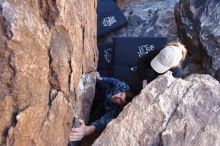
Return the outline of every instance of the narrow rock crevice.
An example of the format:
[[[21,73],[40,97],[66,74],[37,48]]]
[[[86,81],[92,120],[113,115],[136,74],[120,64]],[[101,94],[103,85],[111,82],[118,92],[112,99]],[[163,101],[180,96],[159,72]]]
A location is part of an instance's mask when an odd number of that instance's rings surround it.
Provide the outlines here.
[[[8,64],[12,71],[13,71],[12,76],[15,77],[16,75],[16,68],[13,60],[14,56],[14,54],[11,50],[10,53],[10,54],[8,58]]]
[[[85,49],[85,26],[81,26],[82,32],[82,42],[83,46],[82,50],[84,53]]]
[[[48,78],[48,80],[52,89],[56,89],[56,90],[60,91],[60,86],[58,78],[58,75],[55,71],[52,63],[53,61],[53,59],[50,50],[51,52],[51,48],[48,49],[49,64],[50,72]]]
[[[5,127],[5,128],[1,136],[3,137],[2,143],[6,143],[6,137],[8,137],[9,129],[12,127]]]
[[[174,79],[170,85],[166,87],[166,89],[158,93],[156,97],[155,96],[155,100],[159,100],[159,98],[165,91],[166,93],[167,88],[168,89],[174,84],[175,80]],[[152,102],[152,104],[153,104],[153,103]]]
[[[184,139],[186,139],[187,126],[187,124],[185,124],[184,127],[184,133],[183,136],[184,134]]]
[[[77,101],[77,96],[76,89],[75,87],[73,91],[72,90],[73,93],[72,94],[74,95],[74,99],[76,103]]]
[[[48,77],[48,81],[50,85],[49,97],[48,104],[49,108],[51,108],[53,100],[55,99],[58,93],[59,90],[60,92],[60,86],[57,73],[54,71],[53,66],[52,64],[53,60],[52,56],[50,52],[51,48],[49,48],[48,51],[49,65],[50,71]]]
[[[68,76],[68,80],[69,92],[71,91],[71,83],[73,70],[72,65],[72,59],[70,58],[68,62],[69,64],[70,71]]]
[[[72,65],[72,60],[70,56],[68,62],[69,63],[69,67],[70,71],[68,77],[69,93],[71,89],[71,82],[73,70]],[[68,49],[69,54],[72,55],[72,53],[71,49]]]
[[[94,64],[96,61],[96,56],[97,58],[96,53],[94,53],[93,55],[94,59],[93,57]]]
[[[6,127],[5,128],[2,134],[3,139],[2,142],[4,144],[8,143],[7,142],[7,140],[6,140],[9,135],[9,131],[11,127],[14,127],[15,129],[17,122],[17,117],[19,113],[18,114],[18,110],[17,110],[13,112],[12,115],[11,119],[10,126]]]
[[[71,85],[73,73],[72,62],[72,51],[73,45],[70,37],[68,31],[65,27],[61,26],[53,26],[53,28],[51,28],[51,34],[52,34],[50,42],[50,47],[48,48],[49,66],[50,72],[48,78],[49,84],[50,82],[51,91],[53,90],[57,90],[57,92],[62,92],[67,101],[69,101],[69,97],[70,95],[69,93],[72,86]],[[64,74],[66,74],[66,77],[64,77]],[[62,79],[66,78],[65,79],[65,80]]]
[[[15,127],[16,127],[17,121],[17,117],[19,113],[17,112],[19,111],[15,111],[14,113],[13,111],[12,120],[12,126]]]
[[[49,98],[49,102],[48,105],[50,109],[51,107],[53,102],[56,98],[58,94],[58,92],[62,93],[64,98],[65,98],[67,102],[70,102],[69,97],[69,95],[67,95],[63,92],[65,91],[57,91],[56,89],[52,89],[50,92]]]
[[[186,91],[182,96],[181,101],[180,99],[179,103],[177,103],[173,111],[169,117],[168,118],[168,119],[165,124],[165,128],[160,132],[158,140],[159,138],[160,142],[159,146],[163,146],[164,145],[163,142],[162,136],[164,131],[166,131],[168,125],[173,116],[175,115],[179,106],[182,102],[182,101],[186,96],[187,93],[189,93],[189,91],[193,86],[194,85],[193,80],[191,84],[186,90]],[[185,131],[185,126],[184,129]]]
[[[82,62],[82,73],[80,74],[84,74],[84,64]]]
[[[171,119],[176,113],[179,106],[182,102],[182,101],[186,96],[186,94],[188,94],[190,89],[192,88],[194,84],[192,80],[192,84],[187,88],[185,93],[183,94],[181,99],[176,105],[173,111],[168,119],[166,123],[166,127],[165,125],[166,128]]]
[[[159,138],[159,142],[158,146],[164,146],[163,140],[162,136],[163,137],[162,135],[165,130],[166,132],[166,128],[161,132],[160,131],[159,136],[158,140]]]
[[[58,92],[56,89],[50,89],[50,90],[49,100],[48,105],[50,109],[52,105],[52,103],[57,96]]]
[[[39,1],[39,6],[41,10],[41,16],[44,20],[48,26],[50,28],[55,25],[55,22],[59,15],[59,12],[56,4],[56,0],[39,0],[38,3]]]
[[[85,26],[81,26],[82,32],[82,46],[83,46],[82,50],[82,54],[86,54],[84,53],[85,51]],[[84,74],[84,66],[82,62],[82,74]]]

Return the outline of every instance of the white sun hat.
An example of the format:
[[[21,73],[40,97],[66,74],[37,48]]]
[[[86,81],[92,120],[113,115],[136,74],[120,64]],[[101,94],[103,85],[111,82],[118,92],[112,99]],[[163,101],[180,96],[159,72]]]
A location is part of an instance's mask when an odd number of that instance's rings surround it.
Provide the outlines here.
[[[153,69],[158,73],[163,73],[170,69],[171,68],[178,65],[183,57],[182,52],[182,51],[179,47],[175,46],[167,46],[161,50],[159,54],[155,57],[154,58],[151,62],[150,64]]]

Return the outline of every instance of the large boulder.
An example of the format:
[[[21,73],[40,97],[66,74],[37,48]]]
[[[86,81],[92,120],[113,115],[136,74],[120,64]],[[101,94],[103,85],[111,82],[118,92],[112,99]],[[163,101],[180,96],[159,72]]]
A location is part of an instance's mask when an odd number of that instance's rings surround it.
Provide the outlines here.
[[[142,91],[131,103],[127,105],[117,118],[110,122],[99,138],[94,142],[93,146],[104,145],[108,144],[110,146],[148,146],[160,145],[169,146],[198,146],[219,145],[220,137],[220,132],[219,134],[220,126],[220,83],[212,77],[208,75],[201,75],[195,74],[190,76],[185,79],[177,79],[172,77],[171,72],[169,72],[159,77],[145,88]]]
[[[94,94],[96,75],[95,71],[97,64],[96,33],[96,0],[85,1],[69,0],[24,0],[1,0],[0,5],[1,9],[0,14],[0,115],[0,145],[31,146],[29,145],[52,146],[68,145],[68,137],[74,115],[88,119],[89,108]]]
[[[220,32],[220,24],[219,26],[220,18],[220,2],[217,0],[203,0],[199,1],[195,0],[180,0],[180,2],[176,5],[175,10],[179,32],[181,38],[185,43],[190,50],[191,54],[195,61],[202,63],[204,70],[213,76],[217,70],[220,69]]]

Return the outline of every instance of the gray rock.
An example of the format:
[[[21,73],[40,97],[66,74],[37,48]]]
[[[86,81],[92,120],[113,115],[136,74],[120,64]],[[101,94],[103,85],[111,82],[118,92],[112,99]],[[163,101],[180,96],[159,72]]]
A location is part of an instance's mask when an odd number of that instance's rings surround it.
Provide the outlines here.
[[[129,22],[127,26],[112,34],[109,35],[114,37],[116,36],[119,37],[167,37],[171,40],[176,40],[177,36],[177,29],[174,14],[174,7],[178,0],[169,0],[163,1],[165,0],[157,1],[144,1],[138,0],[140,1],[135,1],[123,2],[126,3],[126,7],[121,6],[124,11],[124,13],[127,18]]]
[[[193,0],[180,0],[179,4],[176,7],[175,12],[177,20],[179,31],[180,36],[190,50],[191,53],[197,62],[201,62],[206,72],[211,73],[209,74],[214,75],[216,71],[220,68],[220,36],[219,38],[220,31],[220,27],[219,23],[220,19],[220,2],[217,0],[203,0],[199,1]]]
[[[95,94],[95,88],[96,78],[98,74],[100,77],[99,73],[95,72],[91,72],[82,75],[75,93],[76,93],[77,101],[79,101],[73,105],[77,107],[75,111],[75,117],[79,117],[83,119],[84,119],[85,123],[88,123],[89,119],[90,109],[92,105],[94,96]]]
[[[117,118],[110,122],[100,137],[94,142],[93,146],[104,145],[108,143],[109,146],[148,146],[158,145],[173,146],[189,146],[198,145],[202,146],[215,145],[215,146],[219,145],[220,135],[219,131],[220,127],[219,119],[220,117],[220,83],[208,75],[199,75],[195,74],[190,76],[184,80],[180,79],[176,79],[172,77],[171,72],[168,72],[149,84],[131,103],[127,105]]]

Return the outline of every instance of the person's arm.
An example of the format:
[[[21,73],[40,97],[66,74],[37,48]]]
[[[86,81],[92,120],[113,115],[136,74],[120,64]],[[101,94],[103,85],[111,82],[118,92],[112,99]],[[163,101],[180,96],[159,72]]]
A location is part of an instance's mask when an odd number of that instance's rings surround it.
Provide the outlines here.
[[[159,53],[161,49],[156,49],[156,50],[150,53],[151,54],[146,54],[142,56],[142,57],[137,60],[137,71],[138,75],[141,80],[142,81],[149,78],[147,76],[148,74],[147,72],[146,74],[146,69],[151,68],[152,68],[150,65],[150,63],[155,56]]]
[[[147,58],[147,55],[145,55],[143,56],[137,60],[137,71],[138,75],[142,81],[146,79],[146,75],[145,71],[148,66],[149,66],[148,62],[149,62]]]
[[[141,72],[140,75],[139,75],[142,81],[142,86],[144,89],[146,85],[150,82],[154,80],[159,74],[154,70],[152,69],[154,68],[150,67],[146,68],[148,67],[144,68],[143,67],[142,71],[139,72]]]
[[[79,128],[72,128],[71,133],[70,131],[70,135],[69,137],[70,141],[79,141],[81,140],[86,136],[90,135],[96,131],[95,126],[93,125],[86,126],[83,120],[80,119],[79,121],[81,125]]]
[[[91,123],[91,124],[95,126],[95,130],[96,132],[102,130],[110,121],[116,117],[117,117],[117,116],[120,112],[120,110],[118,109],[113,109],[109,110],[99,119]]]
[[[148,83],[147,79],[146,79],[142,81],[142,88],[145,88],[146,87]]]
[[[115,87],[119,87],[121,89],[128,90],[129,88],[129,86],[124,82],[114,78],[104,77],[102,77],[102,81],[103,81],[114,86]]]

